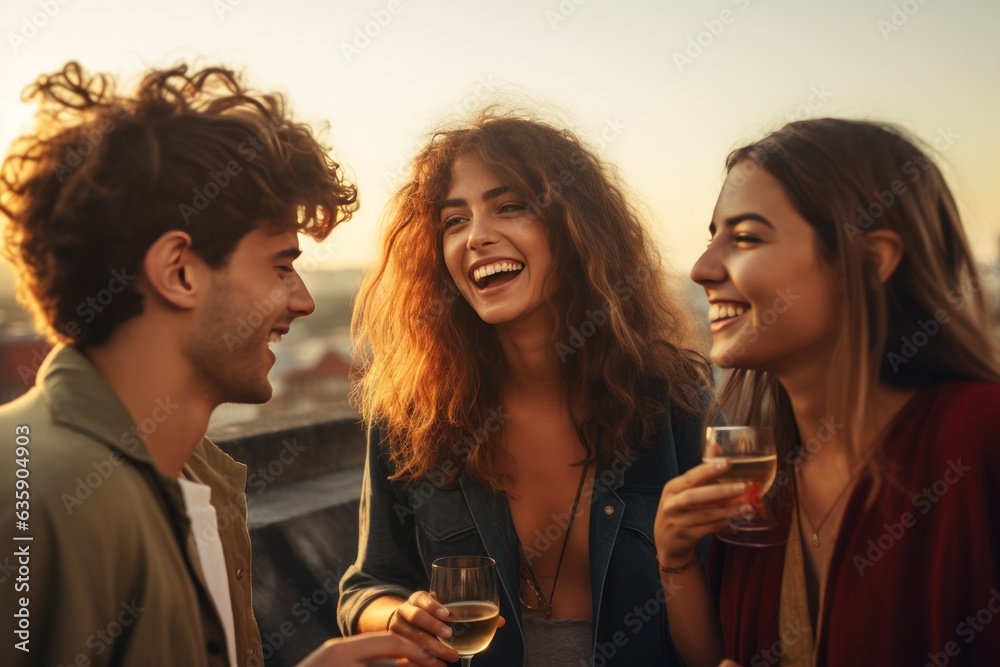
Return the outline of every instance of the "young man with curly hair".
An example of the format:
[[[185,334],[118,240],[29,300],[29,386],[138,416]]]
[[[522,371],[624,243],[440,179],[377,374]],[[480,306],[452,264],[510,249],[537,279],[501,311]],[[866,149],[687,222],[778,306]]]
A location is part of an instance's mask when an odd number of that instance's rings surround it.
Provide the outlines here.
[[[41,101],[37,131],[16,141],[0,170],[0,205],[6,255],[18,272],[19,294],[54,347],[40,369],[33,389],[0,411],[0,433],[5,444],[0,477],[18,487],[0,503],[0,529],[31,577],[5,584],[3,610],[13,610],[14,633],[5,632],[3,665],[262,665],[261,642],[251,605],[250,542],[246,524],[246,470],[204,436],[212,409],[224,402],[263,403],[273,394],[267,375],[276,358],[270,350],[296,318],[310,314],[316,305],[293,267],[300,232],[320,241],[356,210],[356,191],[307,126],[292,121],[280,96],[253,93],[230,70],[176,68],[149,72],[132,95],[117,94],[111,76],[91,76],[73,61],[54,74],[40,77],[25,95]],[[407,657],[424,664],[429,658],[409,643],[386,635],[371,644],[332,639],[307,658],[307,664],[359,665],[377,657]]]

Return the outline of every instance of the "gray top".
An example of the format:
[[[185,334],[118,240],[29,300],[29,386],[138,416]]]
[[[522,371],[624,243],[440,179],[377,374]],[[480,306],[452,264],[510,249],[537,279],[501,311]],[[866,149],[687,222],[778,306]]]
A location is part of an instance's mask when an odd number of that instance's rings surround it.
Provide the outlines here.
[[[546,667],[591,665],[593,641],[592,631],[593,623],[591,619],[545,619],[526,614],[522,616],[525,650],[523,667]]]

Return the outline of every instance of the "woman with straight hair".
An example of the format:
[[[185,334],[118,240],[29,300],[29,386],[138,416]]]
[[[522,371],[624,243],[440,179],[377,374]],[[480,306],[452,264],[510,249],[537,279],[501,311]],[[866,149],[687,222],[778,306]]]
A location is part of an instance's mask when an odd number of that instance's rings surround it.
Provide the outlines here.
[[[787,517],[788,539],[782,546],[757,548],[713,542],[706,573],[694,568],[678,578],[679,590],[670,603],[688,609],[685,634],[668,618],[688,665],[717,665],[722,654],[742,665],[993,665],[1000,656],[1000,622],[986,623],[1000,612],[1000,360],[981,281],[950,190],[931,157],[899,129],[878,123],[820,118],[794,123],[729,155],[725,181],[710,224],[711,242],[690,275],[709,295],[713,362],[732,369],[719,398],[729,423],[773,426],[780,465],[772,491],[779,515]],[[712,482],[723,473],[704,463],[665,485],[655,535],[668,566],[684,562],[699,541],[725,525],[731,496]]]
[[[446,555],[486,555],[496,560],[501,587],[500,614],[506,621],[489,648],[474,659],[476,667],[565,664],[679,664],[668,635],[664,609],[666,573],[657,566],[652,525],[663,483],[697,464],[708,382],[708,361],[691,351],[691,329],[677,297],[670,290],[653,245],[613,173],[571,134],[537,120],[487,111],[468,128],[437,133],[415,159],[412,177],[393,200],[379,264],[362,285],[353,328],[361,361],[360,408],[370,428],[361,510],[359,559],[343,578],[338,617],[344,634],[388,629],[411,639],[442,660],[454,661],[458,654],[437,640],[449,635],[446,609],[427,592],[431,561]]]

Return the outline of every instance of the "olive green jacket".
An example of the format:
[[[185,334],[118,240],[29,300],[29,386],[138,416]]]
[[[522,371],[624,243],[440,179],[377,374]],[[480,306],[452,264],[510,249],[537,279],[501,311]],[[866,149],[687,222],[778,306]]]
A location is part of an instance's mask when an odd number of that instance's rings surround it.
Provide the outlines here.
[[[141,437],[170,417],[183,397],[164,396],[151,416],[137,424],[86,358],[72,347],[56,347],[38,370],[36,385],[27,394],[0,409],[0,607],[4,619],[0,624],[0,665],[118,665],[188,667],[228,667],[225,634],[202,578],[200,561],[178,481],[157,470]],[[250,548],[245,491],[246,470],[205,437],[193,452],[184,472],[211,487],[229,579],[239,665],[262,665],[260,635],[252,612]]]

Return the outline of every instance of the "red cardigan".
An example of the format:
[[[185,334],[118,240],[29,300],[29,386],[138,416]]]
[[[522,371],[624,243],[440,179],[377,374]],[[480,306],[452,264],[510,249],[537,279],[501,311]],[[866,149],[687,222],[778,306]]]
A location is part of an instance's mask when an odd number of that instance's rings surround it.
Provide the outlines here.
[[[912,398],[895,419],[885,445],[890,464],[905,492],[885,482],[870,510],[863,506],[872,481],[862,476],[847,503],[828,573],[817,665],[834,667],[862,665],[895,666],[1000,665],[1000,385],[956,381],[928,387]],[[735,547],[715,540],[710,551],[707,570],[719,605],[726,655],[747,667],[777,664],[782,647],[778,645],[779,600],[785,548]]]

